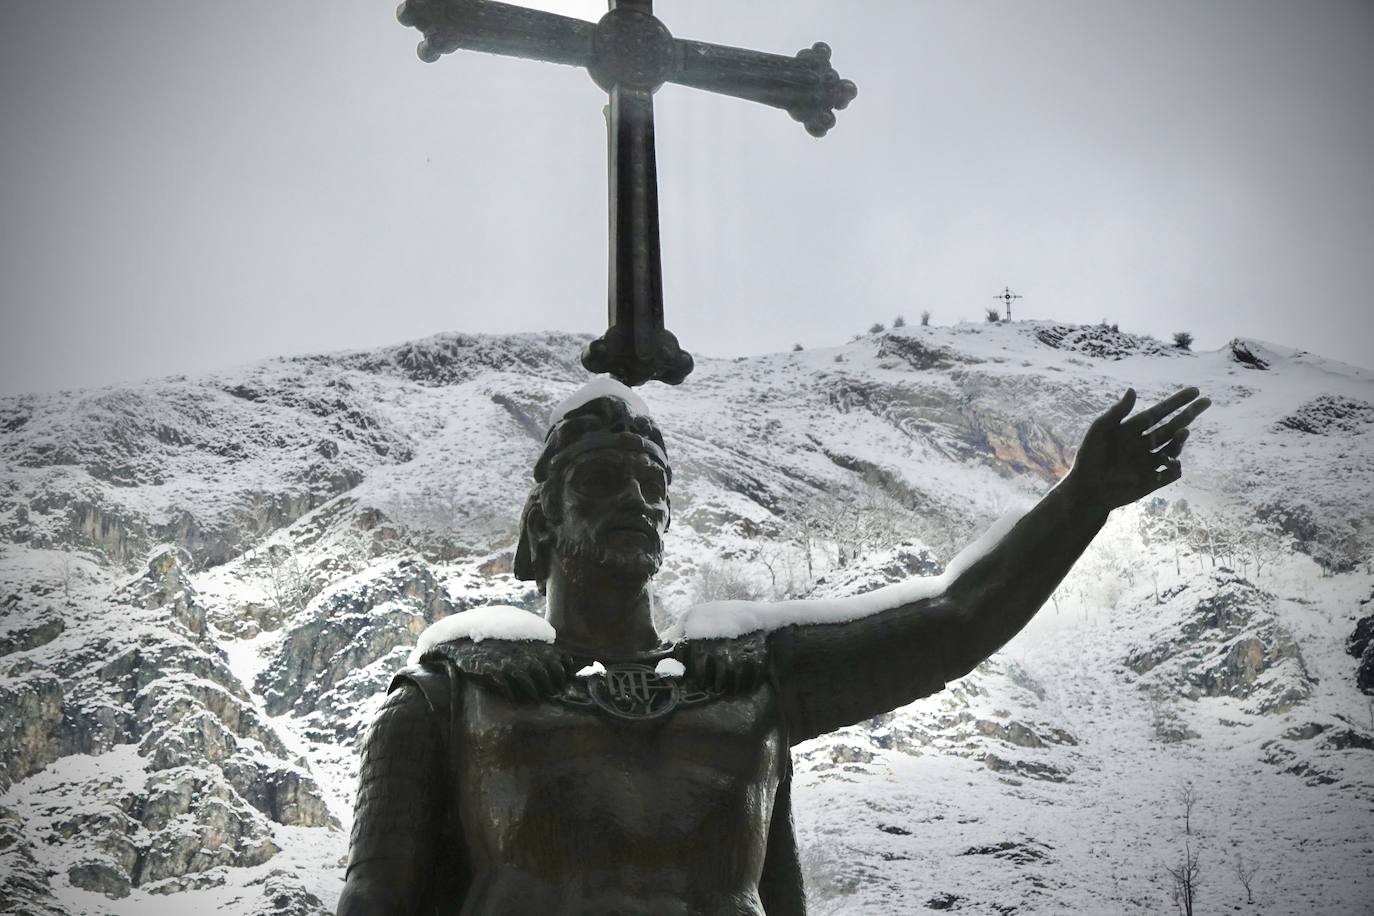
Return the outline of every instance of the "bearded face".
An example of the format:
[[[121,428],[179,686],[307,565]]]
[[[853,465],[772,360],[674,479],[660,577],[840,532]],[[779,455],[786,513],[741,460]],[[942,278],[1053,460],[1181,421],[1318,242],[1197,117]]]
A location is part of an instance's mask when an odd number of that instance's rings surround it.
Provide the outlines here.
[[[565,561],[596,566],[646,580],[656,573],[662,562],[662,538],[669,520],[666,471],[658,462],[640,450],[607,448],[590,451],[577,457],[564,472],[559,521],[553,526],[555,552]]]

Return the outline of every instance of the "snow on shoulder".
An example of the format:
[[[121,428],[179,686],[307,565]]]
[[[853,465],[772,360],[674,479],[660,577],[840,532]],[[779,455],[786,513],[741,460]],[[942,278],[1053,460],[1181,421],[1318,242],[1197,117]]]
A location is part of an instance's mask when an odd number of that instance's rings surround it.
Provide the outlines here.
[[[857,596],[828,599],[798,599],[774,602],[735,600],[713,601],[691,607],[668,635],[671,640],[728,639],[759,631],[770,632],[787,626],[844,623],[938,595],[943,589],[946,576],[913,579],[880,588]]]
[[[556,631],[543,617],[522,609],[503,605],[490,605],[456,613],[433,623],[422,633],[407,660],[408,665],[417,664],[425,652],[443,643],[465,638],[477,642],[487,639],[553,643],[556,638]]]
[[[770,632],[787,626],[844,623],[941,595],[954,578],[988,553],[1026,512],[1019,507],[1004,514],[982,535],[957,555],[940,576],[915,578],[885,586],[859,595],[838,598],[800,599],[772,602],[729,600],[708,602],[689,608],[666,635],[673,641],[684,639],[728,639],[759,631]]]
[[[649,416],[649,410],[642,398],[629,387],[612,378],[602,377],[590,381],[558,404],[552,411],[548,426],[553,426],[561,420],[570,412],[593,400],[602,397],[615,397],[626,403],[635,415]]]
[[[660,677],[673,678],[680,678],[685,676],[686,670],[682,662],[673,658],[664,658],[658,662],[655,669],[655,673]]]

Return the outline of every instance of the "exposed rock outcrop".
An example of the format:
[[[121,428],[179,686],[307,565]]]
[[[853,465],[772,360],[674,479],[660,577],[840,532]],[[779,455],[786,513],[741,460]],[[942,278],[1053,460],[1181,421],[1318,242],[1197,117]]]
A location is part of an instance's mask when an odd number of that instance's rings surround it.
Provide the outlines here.
[[[1374,404],[1354,399],[1327,395],[1323,395],[1301,405],[1297,410],[1278,421],[1276,428],[1283,430],[1290,430],[1315,435],[1351,435],[1360,433],[1374,423]]]
[[[1355,675],[1356,684],[1363,693],[1374,695],[1374,613],[1359,619],[1354,630],[1347,639],[1346,647],[1349,654],[1360,660]],[[1374,604],[1374,595],[1362,602],[1362,606],[1367,608]]]
[[[347,582],[319,597],[289,630],[255,685],[264,697],[268,712],[274,715],[289,711],[301,716],[311,712],[327,692],[345,684],[349,678],[400,647],[411,646],[428,625],[455,610],[446,593],[423,560],[401,559],[357,582]]]
[[[48,792],[49,824],[40,830],[41,839],[60,842],[75,854],[76,862],[68,868],[67,877],[75,886],[115,897],[127,896],[131,888],[210,871],[221,866],[249,866],[263,863],[278,851],[266,817],[246,804],[216,770],[187,766],[151,774],[145,781],[132,780],[128,773],[89,779],[80,785],[86,798],[61,798],[56,791]]]
[[[40,609],[25,607],[22,597],[15,594],[10,601],[0,602],[0,655],[0,657],[37,648],[57,638],[65,629],[65,623],[55,608],[47,604]]]
[[[0,913],[22,916],[67,916],[67,912],[53,896],[48,873],[35,856],[31,838],[27,834],[18,815],[9,809],[0,808]]]
[[[163,609],[190,634],[197,637],[206,636],[206,612],[186,571],[192,560],[188,552],[174,545],[166,544],[153,551],[142,574],[124,583],[111,597],[112,601],[150,610]]]
[[[273,870],[267,877],[253,884],[261,884],[263,900],[249,912],[253,916],[326,916],[333,912],[332,908],[326,908],[319,898],[304,888],[296,878],[281,870]]]
[[[55,737],[64,715],[63,692],[60,680],[50,672],[38,669],[15,676],[12,671],[0,684],[0,791],[6,789],[15,781],[37,772],[57,758],[62,752],[62,742]]]
[[[1272,596],[1230,572],[1219,572],[1211,577],[1211,590],[1182,611],[1181,620],[1168,616],[1168,628],[1147,646],[1135,650],[1125,658],[1126,667],[1145,677],[1140,686],[1167,695],[1176,692],[1192,699],[1203,697],[1234,697],[1251,701],[1249,708],[1259,713],[1282,713],[1309,698],[1312,684],[1301,650],[1291,633],[1275,621]],[[1186,604],[1189,596],[1183,593],[1172,600]]]

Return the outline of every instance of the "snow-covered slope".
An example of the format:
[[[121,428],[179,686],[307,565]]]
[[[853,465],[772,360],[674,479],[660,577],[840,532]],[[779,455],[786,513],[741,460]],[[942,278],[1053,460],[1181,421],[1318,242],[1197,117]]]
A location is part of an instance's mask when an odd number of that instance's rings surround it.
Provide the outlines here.
[[[1172,908],[1169,869],[1191,850],[1199,853],[1199,906],[1283,913],[1368,911],[1374,846],[1374,707],[1360,691],[1347,642],[1374,591],[1374,373],[1254,340],[1193,354],[1109,328],[1022,323],[894,330],[834,348],[701,363],[686,385],[645,391],[675,464],[674,517],[661,584],[663,625],[697,598],[842,595],[934,571],[1002,511],[1039,495],[1066,469],[1086,423],[1131,384],[1147,401],[1191,383],[1217,404],[1195,425],[1181,482],[1147,505],[1121,510],[1028,632],[943,694],[799,748],[797,808],[815,912],[1148,913]],[[288,359],[200,377],[0,401],[0,897],[18,913],[329,912],[342,880],[357,741],[388,677],[431,621],[493,602],[538,610],[538,594],[509,575],[518,512],[549,409],[586,379],[575,359],[585,337],[550,334],[497,337],[447,335],[383,350]],[[1374,650],[1358,642],[1374,690]],[[1183,793],[1196,798],[1185,829]]]

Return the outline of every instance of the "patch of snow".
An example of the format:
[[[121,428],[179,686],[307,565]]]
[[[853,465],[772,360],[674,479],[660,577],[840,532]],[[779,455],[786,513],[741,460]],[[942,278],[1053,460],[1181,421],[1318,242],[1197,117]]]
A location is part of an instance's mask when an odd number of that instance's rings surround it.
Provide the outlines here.
[[[416,664],[424,653],[435,646],[457,639],[466,638],[476,642],[491,639],[553,643],[556,638],[556,631],[547,621],[537,615],[519,608],[502,605],[492,605],[466,611],[448,616],[428,626],[421,635],[414,650],[410,654],[407,664]]]
[[[602,662],[598,661],[595,661],[579,670],[575,675],[577,677],[589,677],[606,673],[606,669]]]
[[[660,677],[677,678],[683,677],[686,672],[685,666],[679,661],[673,658],[664,658],[658,662],[655,669],[655,673]]]
[[[645,416],[649,415],[648,407],[641,397],[630,388],[613,378],[601,377],[589,382],[563,400],[553,409],[549,421],[551,427],[570,412],[591,401],[601,397],[613,397],[625,402],[634,414]]]

